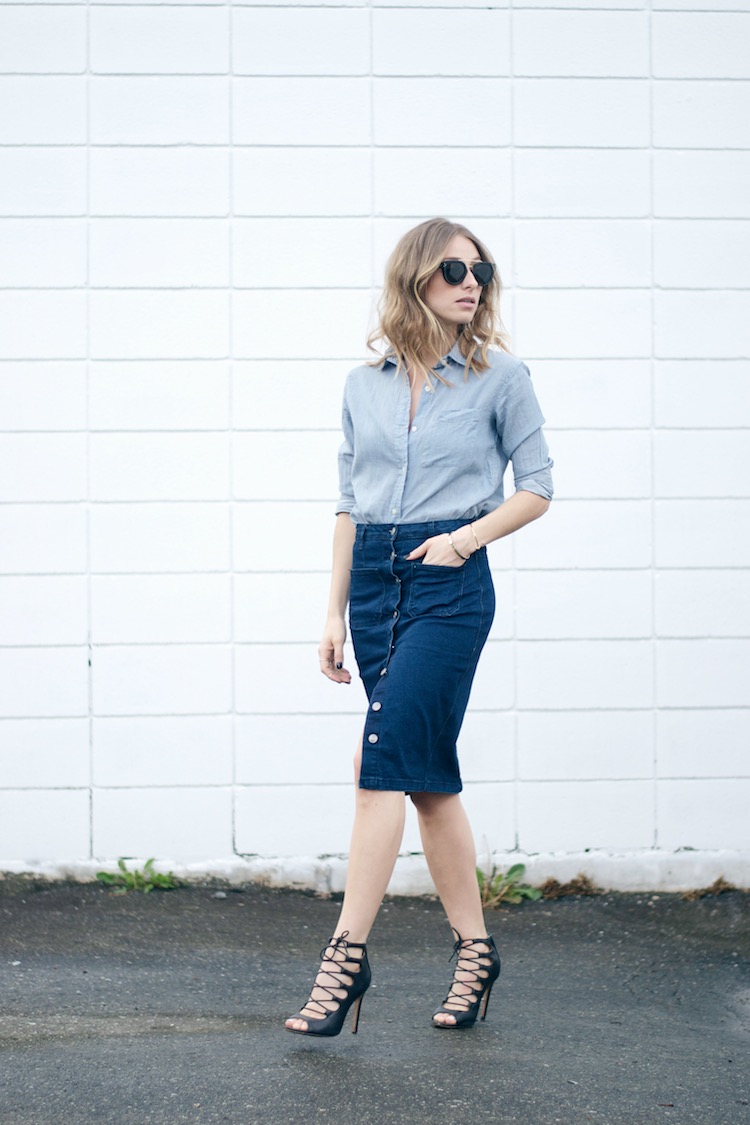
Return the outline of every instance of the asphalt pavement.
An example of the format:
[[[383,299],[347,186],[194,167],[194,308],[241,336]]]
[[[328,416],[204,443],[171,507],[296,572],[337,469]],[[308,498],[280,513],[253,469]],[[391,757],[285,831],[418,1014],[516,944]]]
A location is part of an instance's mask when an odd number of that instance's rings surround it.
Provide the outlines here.
[[[387,899],[368,943],[374,984],[363,1000],[359,1034],[351,1035],[349,1018],[339,1037],[319,1041],[283,1031],[283,1019],[301,1008],[339,907],[331,898],[253,887],[192,886],[169,892],[116,894],[95,884],[46,885],[0,879],[0,1122],[4,1125],[181,1125],[185,1123],[371,1125],[434,1122],[497,1122],[503,1125],[744,1125],[750,1118],[750,895],[733,892],[685,902],[679,895],[609,894],[538,901],[487,913],[503,960],[503,973],[493,992],[486,1022],[460,1032],[437,1031],[430,1022],[450,983],[452,938],[438,902],[426,899]]]

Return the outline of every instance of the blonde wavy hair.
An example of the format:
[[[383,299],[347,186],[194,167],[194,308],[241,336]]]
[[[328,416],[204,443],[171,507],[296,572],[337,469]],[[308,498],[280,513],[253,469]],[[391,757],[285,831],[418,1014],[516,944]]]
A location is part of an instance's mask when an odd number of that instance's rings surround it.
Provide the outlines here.
[[[473,242],[481,261],[493,262],[487,249],[475,235],[462,225],[443,218],[433,218],[422,223],[405,234],[397,244],[387,263],[384,286],[378,310],[379,323],[366,342],[372,352],[384,345],[384,352],[370,364],[379,367],[385,357],[396,358],[397,370],[421,373],[447,382],[425,362],[425,357],[441,357],[457,343],[466,361],[466,377],[472,371],[481,372],[489,367],[489,350],[493,346],[509,351],[499,312],[501,282],[496,269],[489,285],[482,287],[475,317],[458,332],[458,341],[425,303],[424,292],[427,284],[444,259],[447,245],[458,234]]]

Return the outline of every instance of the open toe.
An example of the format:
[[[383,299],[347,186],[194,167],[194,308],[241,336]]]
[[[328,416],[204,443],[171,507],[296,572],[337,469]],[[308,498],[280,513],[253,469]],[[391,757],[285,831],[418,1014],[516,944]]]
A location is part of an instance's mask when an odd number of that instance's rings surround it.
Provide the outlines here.
[[[481,1009],[481,1019],[485,1020],[492,987],[500,974],[500,959],[493,938],[462,939],[459,934],[450,959],[457,958],[456,967],[448,995],[440,1008],[433,1017],[433,1026],[443,1029],[466,1028],[473,1026]]]
[[[353,1015],[352,1032],[357,1033],[362,1000],[371,980],[371,972],[365,943],[348,942],[348,931],[331,940],[321,953],[322,962],[310,997],[298,1015],[285,1020],[285,1030],[295,1033],[328,1037],[338,1035],[341,1030],[350,1007],[354,1008]]]

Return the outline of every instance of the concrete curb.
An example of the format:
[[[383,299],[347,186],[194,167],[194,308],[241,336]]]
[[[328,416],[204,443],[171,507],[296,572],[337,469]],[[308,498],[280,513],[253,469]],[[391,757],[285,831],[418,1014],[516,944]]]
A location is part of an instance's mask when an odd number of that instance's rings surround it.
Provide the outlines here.
[[[626,892],[680,892],[708,887],[721,877],[738,889],[750,889],[750,851],[699,851],[685,850],[671,853],[649,852],[599,853],[595,852],[528,854],[520,852],[494,853],[488,863],[503,871],[517,862],[526,865],[525,881],[536,887],[551,877],[565,883],[582,873],[601,889]],[[344,890],[347,856],[304,856],[271,858],[233,856],[185,863],[163,858],[155,862],[155,871],[172,872],[179,878],[191,882],[219,880],[232,884],[252,883],[278,888],[303,889],[325,894],[340,892]],[[117,871],[115,858],[98,860],[22,861],[0,861],[0,884],[6,876],[24,876],[52,881],[88,882],[94,880],[99,870]],[[423,854],[400,855],[389,889],[390,894],[412,896],[435,894]],[[128,857],[129,868],[141,867],[148,857]],[[478,865],[484,869],[488,864],[487,857],[478,857]]]

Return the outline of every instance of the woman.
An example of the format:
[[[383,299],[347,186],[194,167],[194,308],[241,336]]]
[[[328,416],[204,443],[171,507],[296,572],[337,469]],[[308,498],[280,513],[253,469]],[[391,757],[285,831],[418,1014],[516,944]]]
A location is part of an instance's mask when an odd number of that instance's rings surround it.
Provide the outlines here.
[[[496,947],[485,926],[475,870],[476,850],[459,795],[462,786],[455,747],[475,669],[494,614],[494,596],[485,547],[544,514],[552,497],[551,464],[541,428],[543,420],[526,367],[506,350],[499,319],[500,282],[488,251],[467,228],[439,218],[421,224],[401,238],[388,263],[378,329],[368,342],[384,341],[385,357],[352,371],[345,386],[343,413],[344,442],[339,455],[341,496],[337,509],[329,612],[319,651],[321,671],[336,683],[351,683],[344,661],[347,602],[355,655],[370,704],[355,761],[357,799],[345,894],[339,919],[305,1006],[284,1024],[288,1031],[325,1037],[339,1034],[349,1008],[354,1006],[352,1031],[357,1032],[360,1007],[371,976],[365,943],[391,876],[402,840],[406,795],[416,807],[425,857],[456,940],[456,968],[447,998],[432,1019],[436,1028],[455,1029],[473,1026],[482,1005],[482,1019],[501,966]],[[516,492],[504,501],[502,479],[509,460],[513,466]]]

